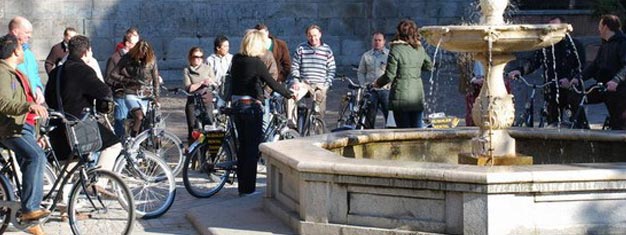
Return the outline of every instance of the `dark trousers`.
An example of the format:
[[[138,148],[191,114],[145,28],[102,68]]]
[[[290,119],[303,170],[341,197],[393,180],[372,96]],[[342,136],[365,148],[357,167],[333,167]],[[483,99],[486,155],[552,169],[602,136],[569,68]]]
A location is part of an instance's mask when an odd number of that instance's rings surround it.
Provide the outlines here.
[[[544,95],[544,99],[547,105],[546,110],[547,108],[547,115],[546,120],[548,124],[556,123],[564,120],[559,120],[562,114],[566,108],[570,108],[570,102],[571,98],[569,97],[571,92],[567,89],[559,88],[558,97],[558,103],[557,100],[557,95],[555,87],[551,87]]]
[[[423,128],[423,111],[406,111],[394,110],[394,117],[396,124],[397,128]]]
[[[606,106],[610,116],[609,119],[610,128],[613,130],[626,130],[626,86],[622,84],[618,86],[617,91],[613,92],[593,90],[590,94],[587,95],[587,103],[591,104],[604,103]],[[573,109],[572,111],[575,113],[579,100],[580,102],[581,96],[577,94],[571,96],[570,102],[576,102],[576,105],[572,105]]]
[[[257,161],[260,156],[259,147],[262,137],[262,116],[263,114],[261,106],[257,104],[252,104],[250,105],[235,105],[234,116],[233,116],[238,134],[239,143],[238,148],[238,163],[237,167],[238,183],[238,189],[239,193],[253,193],[255,189],[257,169]]]
[[[188,142],[189,144],[193,142],[194,141],[192,137],[192,132],[195,127],[196,119],[195,114],[195,110],[194,99],[190,97],[190,98],[187,99],[187,102],[185,106],[185,112],[188,129]],[[211,102],[205,102],[205,105],[207,113],[206,112],[207,117],[213,121],[213,103]],[[211,124],[209,123],[204,123],[207,124]]]
[[[370,105],[368,106],[367,117],[367,123],[366,128],[371,129],[375,128],[375,124],[377,112],[379,109],[383,113],[384,117],[386,123],[388,115],[388,111],[389,103],[388,99],[389,95],[389,90],[372,90],[370,98]]]

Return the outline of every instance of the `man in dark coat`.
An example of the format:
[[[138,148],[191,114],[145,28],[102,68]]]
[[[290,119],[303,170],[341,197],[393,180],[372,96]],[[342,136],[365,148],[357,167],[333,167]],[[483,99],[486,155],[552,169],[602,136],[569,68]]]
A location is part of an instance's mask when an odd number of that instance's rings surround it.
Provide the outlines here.
[[[80,35],[72,38],[69,42],[69,55],[67,61],[62,65],[52,70],[50,74],[51,75],[46,87],[45,97],[48,106],[56,110],[63,110],[68,116],[81,117],[82,113],[85,108],[94,108],[94,104],[98,101],[108,101],[112,102],[112,96],[110,88],[96,77],[97,76],[93,69],[86,63],[92,59],[92,53],[89,39],[84,36]],[[111,171],[116,158],[121,150],[121,145],[119,139],[115,136],[111,130],[100,124],[100,133],[103,144],[98,164],[104,168]],[[71,152],[64,132],[65,128],[56,128],[51,135],[51,140],[53,148],[58,157],[63,158],[67,158]],[[62,104],[62,107],[58,101],[59,97]],[[57,83],[59,84],[58,90]]]
[[[46,73],[50,73],[50,71],[60,64],[59,64],[68,53],[68,43],[71,38],[77,34],[76,29],[69,27],[64,30],[63,39],[60,43],[54,45],[51,49],[45,61],[45,67]]]
[[[602,40],[602,44],[595,59],[582,73],[579,77],[584,80],[594,78],[597,82],[605,84],[607,88],[607,92],[593,92],[588,95],[588,103],[605,103],[610,116],[609,123],[610,128],[614,130],[626,130],[626,87],[625,83],[626,79],[626,36],[621,30],[621,21],[616,15],[603,15],[600,20],[598,27],[599,33]],[[578,79],[574,79],[571,84],[576,86],[579,82]]]

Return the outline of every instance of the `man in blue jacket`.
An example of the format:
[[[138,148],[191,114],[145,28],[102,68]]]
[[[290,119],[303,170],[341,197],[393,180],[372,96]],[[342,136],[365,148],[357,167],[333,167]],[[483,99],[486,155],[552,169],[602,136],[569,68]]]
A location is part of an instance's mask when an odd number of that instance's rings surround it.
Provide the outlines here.
[[[17,37],[22,46],[24,53],[24,62],[18,65],[18,69],[27,76],[37,104],[43,104],[45,100],[43,94],[44,87],[39,75],[37,61],[34,54],[30,49],[29,41],[32,35],[33,28],[31,22],[22,16],[15,16],[10,22],[8,27],[9,33]]]

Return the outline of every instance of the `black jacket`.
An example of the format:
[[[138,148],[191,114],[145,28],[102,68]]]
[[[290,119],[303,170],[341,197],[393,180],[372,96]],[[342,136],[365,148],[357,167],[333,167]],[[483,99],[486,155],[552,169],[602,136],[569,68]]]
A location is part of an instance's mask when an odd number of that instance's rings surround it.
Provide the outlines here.
[[[231,64],[231,77],[230,86],[232,95],[243,96],[250,96],[259,100],[263,100],[264,96],[262,86],[264,83],[270,86],[275,91],[282,95],[284,97],[290,98],[292,96],[291,92],[271,77],[265,64],[257,57],[252,57],[236,54],[233,58]]]
[[[533,59],[528,62],[521,71],[524,75],[529,74],[542,67],[544,71],[543,77],[546,82],[554,80],[558,80],[564,78],[572,79],[581,72],[585,65],[586,55],[584,46],[578,40],[566,37],[552,47],[548,47],[535,51]],[[554,62],[556,59],[556,67]]]
[[[617,31],[609,40],[603,40],[596,57],[592,63],[583,71],[582,78],[585,80],[593,78],[597,81],[605,83],[613,79],[617,82],[620,83],[624,81],[626,76],[626,36],[621,31]]]
[[[46,102],[51,109],[59,110],[59,106],[57,100],[57,71],[61,68],[60,93],[61,99],[65,113],[70,114],[75,117],[80,117],[84,108],[93,108],[94,100],[112,100],[111,89],[105,84],[98,79],[94,70],[80,59],[70,57],[63,65],[52,70],[50,74],[50,78],[46,85],[45,94]],[[67,157],[70,152],[69,145],[66,138],[65,132],[65,128],[56,128],[50,135],[51,143],[57,157],[63,159]],[[111,130],[100,124],[100,133],[103,144],[102,150],[119,142],[119,139],[115,136]]]

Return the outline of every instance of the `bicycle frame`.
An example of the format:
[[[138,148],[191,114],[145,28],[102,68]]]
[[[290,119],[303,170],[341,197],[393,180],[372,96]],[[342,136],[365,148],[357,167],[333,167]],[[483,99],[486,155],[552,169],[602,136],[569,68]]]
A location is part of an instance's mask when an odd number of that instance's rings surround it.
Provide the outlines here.
[[[547,82],[543,84],[531,84],[526,81],[524,77],[520,76],[515,76],[520,80],[529,88],[532,89],[530,94],[526,101],[524,107],[524,111],[516,121],[515,120],[514,126],[519,126],[534,127],[534,114],[535,110],[534,105],[534,101],[536,94],[536,89],[541,89],[550,84],[554,81]],[[537,126],[541,128],[545,126],[546,122],[547,115],[546,102],[545,101],[541,112],[540,124]]]

